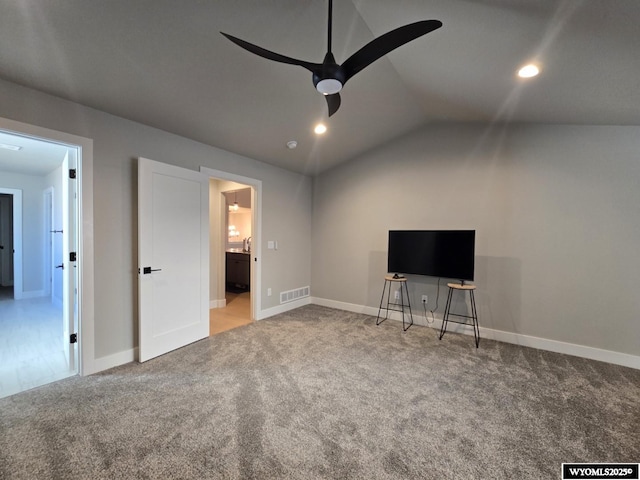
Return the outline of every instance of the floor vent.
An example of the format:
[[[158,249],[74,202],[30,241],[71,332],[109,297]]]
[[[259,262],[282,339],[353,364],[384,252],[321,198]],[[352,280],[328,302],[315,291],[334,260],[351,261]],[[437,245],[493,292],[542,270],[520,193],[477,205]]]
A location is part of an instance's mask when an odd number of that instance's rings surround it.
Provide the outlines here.
[[[301,298],[308,297],[310,294],[310,286],[300,288],[280,293],[280,303],[282,304],[297,300]]]

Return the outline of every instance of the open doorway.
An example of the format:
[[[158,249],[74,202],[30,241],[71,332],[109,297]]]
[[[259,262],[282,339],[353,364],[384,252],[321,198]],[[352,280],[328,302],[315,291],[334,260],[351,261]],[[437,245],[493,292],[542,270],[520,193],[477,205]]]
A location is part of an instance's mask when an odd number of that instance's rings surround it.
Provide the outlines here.
[[[260,208],[261,190],[261,181],[200,167],[202,172],[210,176],[210,237],[211,241],[210,254],[210,331],[211,335],[250,323],[258,318],[260,299],[260,272],[260,238],[261,212]]]
[[[41,138],[0,130],[0,143],[11,148],[0,148],[0,230],[3,274],[0,283],[11,286],[11,295],[1,295],[0,304],[0,398],[78,374],[77,344],[71,342],[70,334],[78,332],[77,301],[76,293],[78,279],[75,258],[77,242],[77,227],[76,186],[79,155],[77,148]],[[58,262],[59,280],[54,279],[52,264]]]
[[[13,232],[13,195],[5,192],[0,191],[0,300],[9,300],[14,299],[14,275]]]
[[[253,238],[252,223],[252,189],[248,185],[211,178],[210,183],[212,189],[217,192],[220,208],[214,210],[210,219],[211,223],[218,226],[218,231],[214,233],[220,239],[218,244],[222,246],[224,256],[222,262],[218,262],[219,270],[224,270],[223,287],[218,289],[224,293],[224,300],[218,303],[216,308],[210,310],[210,336],[219,333],[248,324],[253,321],[251,309],[251,263]],[[220,260],[220,249],[210,253]]]

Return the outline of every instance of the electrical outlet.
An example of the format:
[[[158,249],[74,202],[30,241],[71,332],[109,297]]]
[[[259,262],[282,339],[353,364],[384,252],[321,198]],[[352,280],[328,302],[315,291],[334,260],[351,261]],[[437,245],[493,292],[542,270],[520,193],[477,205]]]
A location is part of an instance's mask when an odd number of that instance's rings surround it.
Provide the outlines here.
[[[397,289],[394,293],[394,298],[395,300],[399,300],[400,298],[400,291],[398,290]]]
[[[426,295],[422,295],[422,303],[426,305],[428,302],[428,296]]]
[[[272,296],[272,290],[273,289],[269,288],[267,290],[267,295],[268,297]]]

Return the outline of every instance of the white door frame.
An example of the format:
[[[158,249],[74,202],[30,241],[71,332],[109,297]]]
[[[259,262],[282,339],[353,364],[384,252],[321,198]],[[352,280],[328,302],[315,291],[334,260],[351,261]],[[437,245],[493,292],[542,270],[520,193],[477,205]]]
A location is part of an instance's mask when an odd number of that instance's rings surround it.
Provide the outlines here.
[[[260,320],[261,310],[261,257],[262,232],[261,228],[262,224],[262,181],[248,177],[201,166],[199,171],[214,179],[230,181],[246,185],[252,187],[252,224],[251,271],[250,283],[251,287],[251,316],[252,320]],[[223,244],[219,253],[220,264],[224,269],[225,261],[225,250]]]
[[[9,188],[6,188],[0,185],[0,193],[8,194],[12,195],[13,209],[13,281],[14,299],[22,299],[23,295],[23,283],[22,274],[23,270],[22,259],[22,242],[17,240],[22,238],[22,190]]]
[[[0,117],[0,130],[10,134],[33,137],[54,143],[62,144],[78,150],[77,176],[78,180],[78,223],[77,227],[79,232],[78,259],[78,313],[79,323],[78,327],[79,371],[80,375],[88,375],[96,372],[94,336],[94,264],[93,191],[93,139],[78,136],[16,121]],[[17,246],[14,246],[18,258]]]
[[[44,274],[44,293],[50,297],[52,302],[54,302],[53,276],[54,272],[53,236],[54,224],[54,188],[51,186],[46,188],[43,192],[45,240],[45,244]]]

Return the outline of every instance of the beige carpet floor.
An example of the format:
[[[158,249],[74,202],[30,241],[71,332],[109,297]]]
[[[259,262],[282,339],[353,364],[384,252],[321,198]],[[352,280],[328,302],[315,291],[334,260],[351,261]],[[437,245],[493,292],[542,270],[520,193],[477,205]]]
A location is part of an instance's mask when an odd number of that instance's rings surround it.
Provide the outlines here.
[[[560,479],[561,462],[638,462],[640,458],[640,370],[486,340],[476,350],[471,337],[450,333],[439,341],[434,329],[415,326],[403,333],[399,322],[389,321],[377,326],[373,317],[311,305],[207,338],[143,364],[132,363],[89,377],[75,377],[0,400],[0,479],[8,479],[426,479]]]

